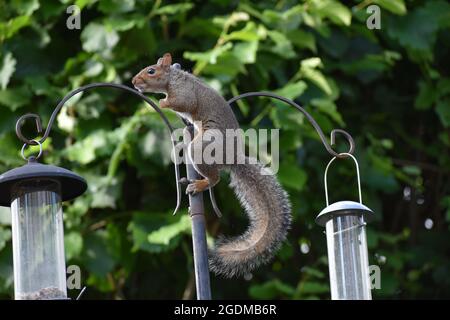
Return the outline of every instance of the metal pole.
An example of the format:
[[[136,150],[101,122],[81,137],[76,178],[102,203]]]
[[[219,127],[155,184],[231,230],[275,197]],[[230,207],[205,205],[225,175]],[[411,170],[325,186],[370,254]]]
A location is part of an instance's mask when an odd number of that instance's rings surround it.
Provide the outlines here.
[[[208,255],[206,238],[205,221],[203,199],[203,193],[199,193],[194,195],[189,195],[189,212],[191,220],[194,265],[196,285],[197,300],[211,300],[211,293],[209,273]],[[188,180],[194,180],[202,178],[188,159],[187,152],[185,152],[186,170]],[[194,135],[194,127],[191,125],[185,128],[184,133],[184,143],[187,145],[192,139]]]

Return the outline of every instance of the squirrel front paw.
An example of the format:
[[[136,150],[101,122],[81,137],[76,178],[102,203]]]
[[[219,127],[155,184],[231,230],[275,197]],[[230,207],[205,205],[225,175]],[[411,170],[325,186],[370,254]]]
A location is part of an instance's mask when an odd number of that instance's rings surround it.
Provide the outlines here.
[[[206,179],[201,179],[199,180],[195,180],[187,186],[186,190],[186,194],[189,194],[194,195],[197,193],[202,192],[208,188],[209,186],[209,181]]]

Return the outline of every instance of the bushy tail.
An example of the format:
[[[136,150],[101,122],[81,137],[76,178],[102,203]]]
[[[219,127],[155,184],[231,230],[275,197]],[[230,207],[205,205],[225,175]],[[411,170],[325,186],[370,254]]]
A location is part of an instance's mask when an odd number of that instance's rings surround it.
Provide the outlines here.
[[[242,276],[251,271],[260,265],[269,261],[285,239],[291,223],[291,209],[287,193],[282,189],[275,176],[259,164],[243,164],[231,166],[231,186],[248,215],[250,223],[248,228],[244,234],[232,239],[219,239],[210,256],[210,268],[214,273],[227,277]],[[268,174],[262,175],[263,169]]]

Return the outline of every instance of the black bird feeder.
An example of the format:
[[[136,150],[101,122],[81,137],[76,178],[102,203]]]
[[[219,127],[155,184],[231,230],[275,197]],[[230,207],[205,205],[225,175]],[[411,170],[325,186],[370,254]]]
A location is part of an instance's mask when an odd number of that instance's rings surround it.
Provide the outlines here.
[[[22,155],[29,163],[0,175],[0,205],[11,207],[12,221],[13,249],[15,300],[67,299],[62,208],[62,202],[76,198],[85,192],[87,188],[86,180],[73,172],[57,166],[40,164],[38,160],[42,153],[42,144],[35,141],[40,148],[38,157],[32,156],[27,160],[24,156],[24,150],[27,144],[22,148]]]

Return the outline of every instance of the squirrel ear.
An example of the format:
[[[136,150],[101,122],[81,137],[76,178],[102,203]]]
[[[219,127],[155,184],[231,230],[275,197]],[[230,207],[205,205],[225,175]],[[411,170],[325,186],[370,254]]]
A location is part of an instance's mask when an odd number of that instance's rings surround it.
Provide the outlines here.
[[[161,65],[163,60],[163,58],[159,58],[157,62],[157,65]]]
[[[171,53],[167,53],[161,58],[162,60],[162,66],[166,67],[170,67],[170,66],[172,63],[172,58],[170,54]]]

